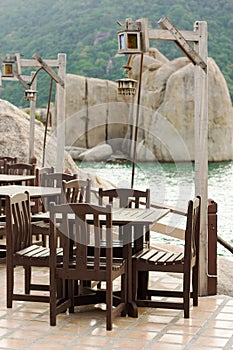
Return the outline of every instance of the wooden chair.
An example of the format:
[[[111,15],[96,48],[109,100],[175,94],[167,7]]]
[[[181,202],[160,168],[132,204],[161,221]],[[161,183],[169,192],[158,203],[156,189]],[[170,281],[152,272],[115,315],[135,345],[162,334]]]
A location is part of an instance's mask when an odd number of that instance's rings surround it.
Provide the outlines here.
[[[35,185],[38,186],[42,186],[42,178],[43,174],[49,174],[54,173],[54,167],[41,167],[43,168],[36,167],[35,172],[36,177],[35,181]]]
[[[6,164],[12,164],[17,163],[17,157],[13,157],[5,156],[7,157],[2,156],[1,158],[0,156],[0,173],[2,174],[6,174]]]
[[[77,174],[73,174],[61,173],[57,172],[55,173],[53,172],[49,173],[43,172],[41,175],[40,182],[41,180],[41,186],[50,187],[60,187],[62,190],[62,182],[63,180],[68,181],[72,180],[77,179]],[[41,220],[37,221],[32,222],[32,234],[37,236],[42,235],[42,245],[46,247],[46,238],[48,237],[49,231],[49,223]],[[43,198],[42,200],[41,207],[41,211],[44,212],[48,211],[49,207],[49,202],[54,202],[57,204],[61,203],[62,194],[61,196],[57,196],[48,198]]]
[[[82,202],[90,203],[90,179],[84,180],[79,179],[75,179],[73,180],[67,181],[63,180],[62,183],[62,193],[63,199],[62,197],[61,201],[63,204],[68,203],[84,203]]]
[[[107,307],[106,314],[106,329],[111,331],[113,318],[117,315],[125,310],[126,296],[126,262],[124,258],[116,259],[113,258],[112,238],[112,221],[111,206],[102,207],[91,204],[81,203],[57,205],[51,202],[50,211],[50,233],[49,237],[51,254],[50,259],[50,325],[56,325],[56,315],[69,308],[72,313],[74,310],[74,290],[73,285],[75,281],[90,281],[97,280],[106,282],[106,303]],[[121,302],[113,309],[113,281],[120,276],[124,276],[121,279],[122,284],[121,289]],[[63,260],[58,264],[56,264],[57,222],[57,214],[59,214],[61,225],[59,228],[59,234],[62,238]],[[64,303],[57,304],[57,281],[68,281],[68,288],[64,289],[66,292]],[[105,221],[106,229],[105,256],[101,256],[100,251],[100,218]],[[94,254],[90,256],[88,246],[90,241],[94,248]],[[75,220],[73,220],[71,225],[69,221],[69,215],[75,215]],[[76,297],[82,299],[82,295]],[[92,303],[90,298],[88,303]],[[85,294],[84,298],[88,298]]]
[[[108,203],[114,207],[123,208],[132,207],[136,208],[143,207],[150,208],[150,192],[149,188],[144,191],[134,189],[124,188],[116,188],[105,190],[99,187],[99,205],[102,205]],[[144,225],[137,225],[134,231],[134,250],[137,251],[142,249],[142,245],[143,243],[142,239],[144,236],[147,242],[149,238],[148,230],[149,232],[149,227],[145,227]],[[122,241],[122,231],[119,227],[119,240]],[[117,246],[117,241],[115,241],[115,245]],[[145,237],[144,235],[145,232]]]
[[[198,197],[193,200],[190,200],[188,204],[187,218],[185,234],[184,252],[180,253],[160,251],[154,248],[148,248],[136,254],[133,258],[133,284],[132,288],[133,292],[133,299],[138,306],[160,308],[183,309],[185,318],[189,318],[190,300],[190,294],[193,299],[193,305],[198,306],[198,274],[199,252],[200,217],[200,198]],[[149,274],[152,271],[157,271],[169,273],[180,273],[183,277],[183,287],[182,291],[158,290],[154,290],[148,289],[148,280],[144,285],[140,297],[137,295],[138,289],[138,272]],[[151,299],[153,296],[178,298],[182,298],[182,302],[156,301]],[[191,270],[192,272],[192,293],[190,293],[190,288]],[[143,276],[147,278],[148,274]]]
[[[6,172],[7,174],[16,175],[35,175],[35,166],[34,164],[20,163],[14,163],[12,164],[6,163]],[[24,185],[31,185],[31,186],[35,185],[35,179],[30,180],[24,181],[21,183]]]
[[[4,241],[3,244],[0,244],[0,264],[5,263],[6,263],[6,245]],[[0,239],[4,239],[3,238],[6,234],[6,226],[5,222],[1,222],[0,220]]]
[[[5,174],[5,162],[6,164],[5,160],[0,158],[0,174]]]
[[[70,174],[58,172],[56,172],[52,173],[42,174],[41,181],[41,185],[47,187],[58,187],[62,189],[62,182],[63,180],[68,181],[72,180],[77,179],[78,174]],[[62,195],[51,198],[50,196],[49,201],[46,199],[43,200],[44,206],[44,211],[48,211],[49,203],[50,202],[52,201],[56,203],[57,204],[61,203]]]
[[[36,167],[35,172],[36,177],[35,180],[35,186],[42,186],[42,176],[43,174],[54,173],[54,168],[52,167],[46,167],[40,168]],[[40,213],[38,212],[44,211],[43,206],[43,202],[41,198],[39,198],[35,200],[35,204],[33,208],[32,207],[32,212],[33,214]]]
[[[13,300],[44,302],[49,302],[49,296],[44,294],[36,295],[30,294],[31,289],[44,291],[49,289],[49,285],[33,284],[31,282],[31,274],[33,266],[45,267],[49,267],[49,258],[50,256],[49,249],[47,248],[32,244],[31,219],[30,197],[28,193],[21,193],[11,196],[6,197],[6,232],[7,254],[7,262],[6,266],[7,276],[7,307],[11,309]],[[19,266],[24,267],[25,275],[24,273],[25,293],[20,293],[14,290],[14,269]],[[61,253],[61,250],[57,250],[58,254]]]

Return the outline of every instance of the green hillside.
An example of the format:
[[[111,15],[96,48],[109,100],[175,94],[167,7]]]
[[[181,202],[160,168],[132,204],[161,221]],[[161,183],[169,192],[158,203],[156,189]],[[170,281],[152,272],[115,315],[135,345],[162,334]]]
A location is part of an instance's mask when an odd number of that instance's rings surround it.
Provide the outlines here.
[[[58,53],[67,53],[67,72],[90,77],[97,77],[103,79],[115,80],[122,76],[121,66],[126,63],[126,56],[117,57],[117,31],[121,29],[116,22],[118,20],[124,22],[126,18],[138,19],[143,17],[148,18],[149,28],[159,28],[157,23],[161,17],[168,17],[179,30],[193,30],[194,21],[206,21],[208,25],[208,48],[209,56],[213,57],[226,79],[232,98],[233,98],[232,36],[233,22],[233,0],[167,0],[163,1],[157,0],[135,0],[131,1],[111,0],[0,0],[0,21],[1,25],[0,42],[0,58],[3,59],[7,53],[12,54],[19,53],[25,58],[30,59],[35,52],[45,59],[51,58],[56,59]],[[23,99],[23,86],[18,82],[4,82],[0,92],[0,98],[5,99],[19,106],[29,105]],[[49,90],[49,77],[42,71],[38,76],[38,106],[45,106]],[[183,55],[173,43],[152,42],[150,46],[155,46],[170,59]]]

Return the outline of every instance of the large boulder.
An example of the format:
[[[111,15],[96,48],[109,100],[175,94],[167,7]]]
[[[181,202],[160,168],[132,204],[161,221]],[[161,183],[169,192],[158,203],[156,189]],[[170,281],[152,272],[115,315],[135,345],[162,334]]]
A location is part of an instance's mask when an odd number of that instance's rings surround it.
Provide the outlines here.
[[[0,156],[10,156],[17,157],[19,162],[29,162],[29,141],[30,117],[25,112],[8,102],[0,99]],[[68,152],[64,152],[64,158],[63,171],[74,173],[77,173],[79,177],[84,179],[88,177],[91,179],[92,186],[97,187],[110,188],[114,185],[96,176],[91,175],[83,172],[79,169],[71,157]],[[42,167],[44,136],[44,127],[42,123],[36,120],[35,121],[35,143],[34,148],[37,161],[37,166]],[[56,162],[57,152],[56,153],[57,141],[53,132],[48,131],[47,137],[45,159],[44,166],[56,166]]]
[[[17,157],[19,162],[29,162],[29,143],[30,123],[30,119],[29,115],[10,103],[4,100],[0,100],[0,131],[1,135],[0,146],[0,152],[1,156],[12,156]],[[38,166],[42,167],[44,136],[44,127],[42,123],[36,120],[35,121],[35,130],[34,153],[35,158],[36,157]],[[48,132],[47,137],[46,150],[44,166],[56,166],[56,139],[52,133]],[[69,154],[65,152],[64,161],[64,171],[77,172],[78,169],[76,165]]]
[[[148,55],[144,55],[138,136],[137,141],[137,159],[141,161],[150,161],[154,159],[161,161],[193,161],[195,157],[194,150],[194,72],[195,68],[185,56],[170,61],[157,50],[152,48]],[[87,78],[68,74],[66,86],[66,139],[67,145],[90,148],[105,142],[112,146],[113,152],[121,151],[128,154],[132,148],[133,129],[137,106],[136,97],[117,95],[117,83],[99,79]],[[227,84],[221,72],[213,59],[208,58],[208,135],[209,161],[224,161],[233,159],[233,111]],[[130,77],[139,80],[140,55],[133,55],[129,62],[131,66]]]
[[[127,131],[127,125],[126,121],[128,113],[128,100],[123,96],[118,96],[117,91],[117,84],[114,82],[93,78],[87,78],[80,76],[68,74],[66,80],[66,142],[67,146],[71,146],[89,148],[93,147],[108,140],[111,146],[111,140],[113,140],[113,147],[117,148],[121,147],[121,143],[124,138]],[[121,140],[117,144],[114,142],[117,138]]]

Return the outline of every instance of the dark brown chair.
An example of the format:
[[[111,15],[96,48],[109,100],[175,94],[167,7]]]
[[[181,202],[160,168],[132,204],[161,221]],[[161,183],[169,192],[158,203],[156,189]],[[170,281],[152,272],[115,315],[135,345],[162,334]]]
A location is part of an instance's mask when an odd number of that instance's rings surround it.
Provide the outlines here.
[[[54,167],[41,167],[43,168],[36,167],[35,172],[36,176],[35,183],[36,186],[42,186],[42,178],[43,174],[49,174],[54,173]]]
[[[6,245],[4,241],[3,244],[0,244],[0,264],[5,263],[6,263]],[[4,239],[3,238],[6,234],[6,226],[5,222],[0,222],[0,239]]]
[[[68,181],[72,180],[77,179],[78,174],[71,174],[56,172],[52,173],[48,173],[42,174],[41,179],[41,186],[48,187],[58,187],[62,189],[62,182],[63,180]],[[48,211],[49,202],[55,202],[57,204],[61,203],[62,195],[51,198],[50,196],[49,201],[45,198],[43,201],[44,207],[44,211]]]
[[[5,174],[5,162],[6,164],[5,160],[0,158],[0,174]]]
[[[190,300],[190,294],[193,300],[193,305],[198,306],[198,274],[199,252],[200,217],[200,198],[198,197],[193,200],[190,200],[188,204],[187,219],[185,233],[184,252],[178,253],[170,251],[168,252],[160,251],[154,248],[148,248],[136,254],[133,258],[133,299],[138,306],[160,308],[183,309],[185,318],[189,318]],[[148,289],[148,280],[144,285],[139,298],[138,293],[138,272],[145,273],[148,275],[150,271],[157,271],[169,273],[180,273],[183,277],[183,287],[182,291],[156,290]],[[157,296],[161,297],[182,298],[181,302],[157,301],[151,298]],[[192,292],[190,293],[190,286],[191,274],[192,276]]]
[[[49,267],[49,261],[50,253],[48,248],[47,248],[32,244],[31,219],[30,197],[28,193],[20,193],[11,197],[11,196],[6,197],[6,231],[7,253],[7,263],[6,267],[7,275],[7,307],[11,309],[13,300],[45,302],[49,302],[49,296],[44,295],[44,292],[40,294],[30,294],[31,289],[44,291],[49,289],[49,285],[33,284],[31,282],[32,267],[36,266],[43,267]],[[25,292],[20,293],[14,290],[14,269],[19,266],[23,267],[25,272],[24,276]],[[57,250],[58,254],[62,251],[61,250]]]
[[[99,188],[99,205],[103,205],[107,203],[111,204],[113,207],[120,208],[125,208],[129,207],[136,208],[150,208],[150,190],[146,189],[145,191],[133,189],[125,188],[116,188],[104,190],[101,188]],[[142,225],[137,225],[134,231],[134,250],[137,251],[142,249],[142,245],[143,243],[142,239],[144,236],[147,242],[149,238],[149,227]],[[119,240],[122,241],[122,231],[119,227]],[[115,245],[117,248],[117,241],[115,241]]]
[[[63,199],[62,197],[61,201],[63,204],[68,203],[90,203],[91,193],[90,183],[90,179],[84,180],[79,179],[75,179],[73,180],[67,181],[63,180],[62,183],[62,193]]]
[[[41,186],[48,187],[60,187],[62,190],[62,182],[63,180],[68,181],[72,180],[77,179],[77,174],[58,173],[58,172],[54,173],[54,172],[49,173],[43,172],[41,175],[40,180]],[[33,221],[32,226],[32,234],[36,236],[37,237],[41,235],[42,235],[42,242],[43,246],[46,246],[46,238],[48,237],[49,231],[49,223],[45,221],[41,220],[37,221]],[[42,199],[41,207],[41,211],[44,212],[48,211],[49,207],[49,202],[54,202],[57,204],[61,203],[61,198],[63,198],[62,193],[60,196],[56,196]]]
[[[17,157],[13,157],[5,156],[7,157],[2,156],[1,158],[0,156],[0,173],[2,174],[6,174],[6,164],[12,164],[17,163]]]
[[[51,257],[50,258],[50,325],[56,325],[56,315],[69,308],[72,313],[74,310],[74,282],[78,280],[82,282],[97,280],[106,282],[106,329],[111,331],[113,318],[114,317],[125,310],[126,296],[126,261],[122,258],[113,258],[112,237],[112,219],[111,206],[102,207],[91,204],[81,203],[57,205],[51,202],[50,211],[50,233],[49,237]],[[122,275],[121,282],[121,302],[113,309],[113,281]],[[61,223],[59,230],[59,235],[61,238],[61,246],[63,250],[63,257],[60,263],[56,264],[57,222],[57,217],[58,213]],[[57,304],[57,281],[68,281],[68,287],[63,289],[66,293],[64,303]],[[100,219],[105,221],[106,232],[105,251],[105,256],[101,255],[100,248]],[[94,248],[93,255],[90,255],[88,247],[90,243]],[[82,297],[87,298],[87,296],[78,295],[77,298],[81,298],[78,304],[82,304]],[[69,218],[70,214],[75,216],[70,225]],[[91,303],[91,295],[88,302]]]
[[[7,174],[16,175],[34,175],[35,177],[35,166],[34,164],[20,163],[14,163],[12,164],[6,163],[6,172]],[[31,186],[35,185],[35,179],[31,179],[33,180],[28,180],[21,182],[24,185],[31,185]]]
[[[42,175],[45,174],[54,173],[54,168],[52,167],[46,167],[40,168],[36,167],[35,172],[36,177],[35,180],[35,186],[42,186]],[[39,199],[35,199],[35,204],[33,208],[32,206],[32,213],[35,214],[44,211],[43,206],[43,202],[41,198],[37,198]]]

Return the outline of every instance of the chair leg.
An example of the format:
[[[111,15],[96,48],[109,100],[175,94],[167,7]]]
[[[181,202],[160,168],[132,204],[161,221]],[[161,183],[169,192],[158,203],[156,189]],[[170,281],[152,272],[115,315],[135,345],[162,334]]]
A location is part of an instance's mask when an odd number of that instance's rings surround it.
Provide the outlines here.
[[[30,294],[31,277],[31,267],[24,267],[25,273],[25,294]]]
[[[65,295],[66,299],[70,299],[71,301],[71,306],[69,307],[69,311],[70,313],[74,313],[74,283],[78,281],[69,280],[68,283],[68,293]]]
[[[126,304],[127,298],[127,287],[126,278],[125,274],[121,276],[121,301]],[[124,317],[125,317],[127,313],[126,311],[126,307],[123,312],[122,310],[121,316]]]
[[[190,304],[190,270],[187,274],[187,272],[184,273],[183,290],[183,294],[184,312],[184,318],[189,318]]]
[[[55,273],[54,271],[50,271],[50,325],[52,326],[56,326],[56,311],[57,293],[57,285],[55,277]]]
[[[138,277],[137,275],[138,281],[138,287],[137,289],[138,299],[144,300],[149,299],[151,299],[151,297],[148,297],[147,292],[148,286],[149,272],[145,271],[138,271]]]
[[[14,284],[14,268],[12,266],[8,266],[7,269],[7,308],[12,308],[12,300]]]
[[[192,275],[192,280],[193,296],[193,306],[198,306],[198,267],[197,265],[193,268]]]
[[[106,284],[106,330],[112,330],[113,314],[113,290],[112,281],[107,281]]]
[[[138,281],[138,272],[134,266],[134,265],[133,263],[132,272],[132,300],[135,302],[137,298]]]

